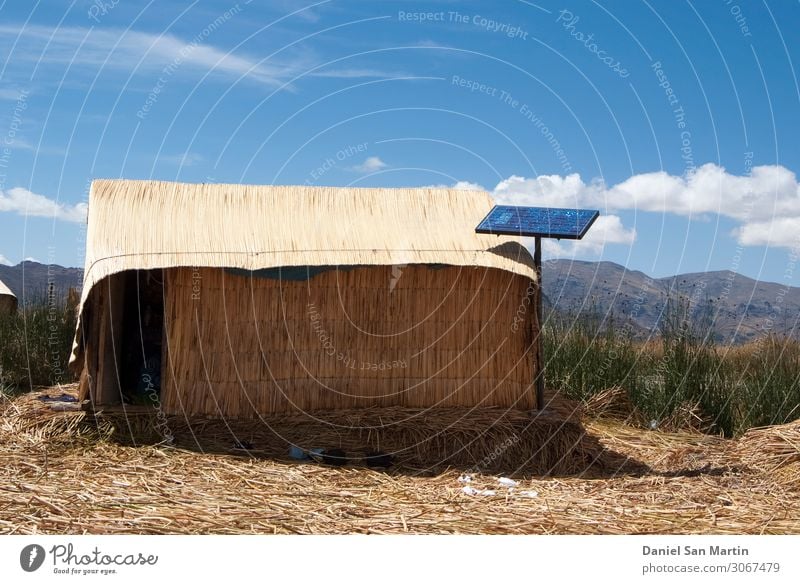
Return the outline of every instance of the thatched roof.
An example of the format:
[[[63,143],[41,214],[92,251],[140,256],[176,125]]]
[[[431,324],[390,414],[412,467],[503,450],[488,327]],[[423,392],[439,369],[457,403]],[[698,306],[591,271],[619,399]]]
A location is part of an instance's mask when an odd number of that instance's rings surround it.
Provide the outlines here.
[[[513,237],[475,234],[475,227],[494,205],[486,192],[448,189],[410,189],[200,184],[129,180],[95,180],[90,191],[86,258],[81,310],[93,286],[109,275],[127,270],[185,266],[230,267],[251,270],[284,266],[434,264],[496,268],[535,278],[531,254]]]
[[[15,294],[1,281],[0,282],[0,296],[11,296],[15,298],[16,298]]]

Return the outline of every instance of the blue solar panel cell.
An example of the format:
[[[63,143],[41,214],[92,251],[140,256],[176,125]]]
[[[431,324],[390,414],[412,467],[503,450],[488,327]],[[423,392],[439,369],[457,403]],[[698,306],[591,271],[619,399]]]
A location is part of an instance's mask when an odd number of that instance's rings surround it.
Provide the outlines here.
[[[585,234],[599,215],[598,210],[526,207],[499,205],[494,207],[475,229],[477,233],[500,235],[513,235],[535,237],[544,237],[562,239],[581,239]]]

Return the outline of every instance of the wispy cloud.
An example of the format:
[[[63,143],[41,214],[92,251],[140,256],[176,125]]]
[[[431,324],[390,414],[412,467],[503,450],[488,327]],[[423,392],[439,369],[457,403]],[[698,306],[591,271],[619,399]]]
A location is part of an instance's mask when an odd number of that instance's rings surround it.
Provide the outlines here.
[[[7,141],[10,143],[6,145],[12,150],[18,150],[35,151],[36,149],[31,143],[24,139],[20,137],[16,137]]]
[[[72,205],[60,203],[46,197],[23,188],[16,187],[5,191],[0,191],[0,212],[10,212],[25,216],[54,218],[62,221],[80,223],[86,221],[87,211],[87,205],[83,203]]]
[[[269,3],[269,7],[277,9],[280,14],[293,13],[293,17],[302,21],[315,23],[319,21],[321,17],[320,14],[309,6],[302,10],[298,10],[298,3],[294,0],[273,0]]]
[[[188,167],[195,166],[205,161],[205,159],[202,155],[195,153],[187,152],[179,155],[168,155],[159,157],[161,161],[181,167]]]
[[[0,100],[16,101],[20,99],[20,97],[29,95],[29,92],[24,92],[23,90],[8,88],[0,88]]]
[[[227,19],[207,27],[195,38],[183,39],[171,34],[156,34],[127,29],[69,27],[25,26],[14,24],[0,24],[0,52],[8,56],[7,62],[18,68],[18,73],[30,74],[30,67],[68,66],[72,72],[88,71],[93,76],[100,69],[153,75],[167,72],[170,77],[180,71],[209,74],[211,78],[237,79],[241,78],[273,88],[283,86],[289,80],[320,65],[309,51],[283,51],[281,56],[266,60],[255,57],[241,50],[233,51],[214,45],[212,41],[216,32],[227,26]],[[368,68],[322,68],[311,73],[316,77],[373,78],[393,77],[399,74]],[[230,19],[240,16],[235,13]]]
[[[13,265],[11,261],[7,259],[4,255],[0,254],[0,265],[10,266]]]
[[[387,167],[387,164],[377,156],[370,156],[360,164],[351,167],[352,170],[362,173],[371,173],[379,171]]]
[[[246,77],[257,82],[274,86],[281,85],[291,72],[292,66],[275,62],[262,63],[250,57],[236,54],[196,40],[187,41],[169,34],[154,34],[132,30],[67,27],[52,28],[44,26],[27,26],[7,25],[0,25],[0,45],[14,63],[40,66],[59,65],[78,67],[121,69],[126,71],[153,72],[171,66],[208,71],[225,76]],[[18,36],[17,44],[12,54],[11,47]]]
[[[63,157],[67,152],[64,148],[49,146],[44,146],[38,147],[23,138],[17,137],[16,138],[9,140],[6,146],[12,150],[34,152],[43,155],[47,155]]]
[[[321,69],[315,70],[311,75],[315,77],[348,79],[359,78],[390,78],[394,79],[399,78],[407,78],[414,77],[409,73],[398,70],[396,71],[387,71],[369,68],[342,68],[340,69],[328,69],[330,70]]]
[[[443,44],[437,41],[429,39],[423,39],[415,43],[417,47],[426,48],[449,49],[453,47],[450,45]]]

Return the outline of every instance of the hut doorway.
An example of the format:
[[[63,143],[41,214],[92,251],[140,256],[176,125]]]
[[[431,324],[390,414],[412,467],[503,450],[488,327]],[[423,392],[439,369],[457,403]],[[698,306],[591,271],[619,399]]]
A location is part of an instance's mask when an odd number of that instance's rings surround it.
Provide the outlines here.
[[[163,270],[134,270],[125,273],[124,289],[125,293],[122,322],[120,381],[121,397],[126,403],[139,404],[152,404],[159,399],[161,388],[161,371],[164,330],[164,286]]]

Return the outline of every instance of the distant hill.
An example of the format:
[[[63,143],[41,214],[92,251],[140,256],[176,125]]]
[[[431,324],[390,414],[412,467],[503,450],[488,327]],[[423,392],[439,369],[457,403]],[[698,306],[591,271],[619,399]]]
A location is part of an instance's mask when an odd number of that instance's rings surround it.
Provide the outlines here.
[[[613,313],[615,319],[628,321],[633,335],[642,338],[658,331],[667,300],[688,302],[697,319],[704,313],[713,316],[715,332],[719,341],[740,343],[757,338],[767,332],[800,337],[800,288],[757,281],[730,271],[685,274],[667,278],[654,279],[639,271],[629,270],[615,263],[566,260],[548,260],[543,264],[545,298],[544,303],[546,312],[555,306],[559,313],[594,313],[601,316]],[[46,293],[48,281],[52,279],[59,295],[65,295],[69,287],[81,288],[83,270],[27,261],[14,266],[0,266],[0,278],[22,301],[23,281],[27,299],[41,297]]]
[[[56,293],[59,297],[65,297],[69,288],[73,287],[80,290],[83,279],[83,270],[78,268],[66,268],[56,265],[46,265],[30,261],[26,261],[14,266],[0,265],[0,278],[17,297],[21,305],[24,297],[27,300],[46,297],[49,282],[53,282]]]
[[[639,271],[628,270],[623,266],[609,262],[593,262],[566,260],[551,260],[543,264],[544,290],[550,305],[555,305],[560,312],[580,313],[593,312],[603,315],[612,312],[618,319],[630,319],[637,335],[647,335],[659,330],[665,305],[670,298],[675,305],[682,300],[689,309],[696,323],[705,317],[713,320],[713,329],[719,341],[741,343],[760,337],[767,332],[800,338],[800,288],[756,281],[731,271],[720,271],[679,275],[673,277],[654,279]]]

